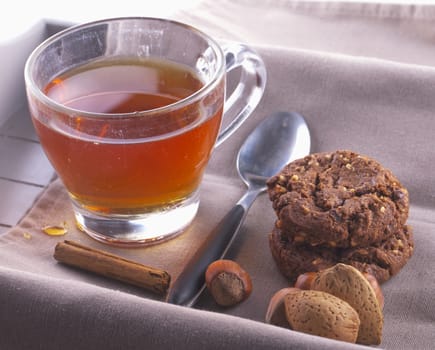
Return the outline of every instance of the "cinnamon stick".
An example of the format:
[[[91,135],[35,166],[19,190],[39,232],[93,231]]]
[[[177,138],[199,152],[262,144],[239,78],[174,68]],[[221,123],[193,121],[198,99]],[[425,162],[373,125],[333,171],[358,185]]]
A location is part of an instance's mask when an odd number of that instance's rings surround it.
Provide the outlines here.
[[[165,294],[170,284],[170,276],[166,271],[145,265],[96,249],[84,246],[76,242],[66,240],[63,242],[59,242],[55,248],[54,257],[57,261],[92,272],[107,277],[146,289],[157,294]]]

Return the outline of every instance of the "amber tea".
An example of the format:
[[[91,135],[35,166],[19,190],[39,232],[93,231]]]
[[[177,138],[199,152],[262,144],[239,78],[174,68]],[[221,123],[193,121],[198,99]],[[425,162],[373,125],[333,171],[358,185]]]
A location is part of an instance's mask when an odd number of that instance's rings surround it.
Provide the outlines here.
[[[72,200],[72,208],[78,227],[90,236],[103,242],[126,246],[150,244],[171,238],[184,231],[196,216],[200,201],[200,184],[212,151],[240,127],[258,103],[264,91],[266,76],[265,66],[260,57],[246,45],[233,43],[223,46],[204,33],[183,23],[164,19],[140,17],[122,17],[95,21],[73,26],[51,36],[35,48],[26,61],[24,72],[29,109],[42,146]],[[239,68],[239,83],[226,100],[226,72]],[[224,101],[226,123],[221,129]]]
[[[74,115],[58,115],[54,118],[52,110],[35,117],[34,121],[41,142],[47,154],[73,198],[88,210],[106,215],[129,215],[153,210],[163,205],[173,205],[189,196],[197,189],[217,136],[221,122],[222,104],[214,111],[212,117],[206,116],[199,102],[161,113],[159,109],[186,98],[202,88],[204,82],[190,69],[182,65],[160,60],[126,60],[95,62],[67,72],[53,79],[45,88],[45,94],[60,104],[86,113]],[[143,117],[139,111],[156,111]],[[188,132],[179,132],[184,128],[189,128]],[[94,117],[88,118],[87,113],[92,113]]]

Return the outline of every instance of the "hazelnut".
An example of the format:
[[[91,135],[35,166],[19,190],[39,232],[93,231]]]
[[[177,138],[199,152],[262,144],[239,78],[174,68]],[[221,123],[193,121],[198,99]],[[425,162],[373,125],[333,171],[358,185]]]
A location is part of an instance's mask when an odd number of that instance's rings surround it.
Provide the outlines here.
[[[364,277],[367,279],[374,291],[378,302],[381,309],[382,310],[384,306],[384,298],[382,290],[378,281],[372,274],[368,273],[363,273]]]
[[[205,274],[206,285],[213,298],[215,299],[216,303],[222,306],[232,306],[248,298],[252,291],[252,282],[249,275],[236,261],[222,259],[213,262],[208,267]]]
[[[298,331],[310,334],[348,342],[355,343],[357,338],[360,322],[358,313],[345,301],[335,296],[325,292],[312,290],[301,290],[298,292],[287,293],[285,297],[285,307],[286,317],[292,330]]]
[[[311,285],[312,290],[322,291],[333,295],[345,301],[355,309],[359,315],[360,323],[358,334],[357,343],[369,345],[377,345],[381,343],[383,324],[383,317],[382,310],[375,291],[365,276],[358,270],[350,265],[340,263],[332,267],[319,272]]]
[[[281,289],[274,294],[270,300],[267,310],[265,318],[266,323],[286,328],[289,328],[289,324],[286,317],[285,310],[285,305],[284,301],[286,295],[290,293],[300,290],[296,288],[289,287]]]
[[[294,287],[297,288],[304,290],[308,290],[311,289],[311,285],[313,280],[314,280],[317,275],[317,272],[306,272],[306,273],[299,275],[295,283]]]

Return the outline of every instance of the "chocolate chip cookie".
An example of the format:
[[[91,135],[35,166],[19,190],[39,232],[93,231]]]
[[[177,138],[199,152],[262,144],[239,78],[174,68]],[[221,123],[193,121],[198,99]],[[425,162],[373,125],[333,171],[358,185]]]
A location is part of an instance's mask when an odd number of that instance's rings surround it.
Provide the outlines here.
[[[362,272],[366,272],[372,274],[381,283],[385,282],[398,272],[405,265],[412,255],[414,246],[412,229],[406,225],[397,231],[389,238],[379,243],[362,248],[333,248],[325,246],[312,246],[308,244],[298,244],[284,233],[279,227],[275,226],[269,236],[269,242],[271,251],[276,263],[283,275],[287,277],[293,283],[300,274],[311,271],[316,272],[332,266],[338,263],[345,263],[353,266]]]
[[[399,229],[393,236],[381,243],[366,247],[353,248],[345,249],[340,252],[340,262],[350,264],[361,271],[370,273],[377,278],[380,283],[382,283],[398,273],[402,267],[406,264],[413,254],[414,248],[413,232],[410,226],[404,224],[403,228]]]
[[[330,153],[316,153],[290,163],[278,174],[269,179],[267,184],[269,196],[279,220],[278,224],[289,240],[314,246],[325,246],[336,248],[364,247],[382,242],[396,234],[403,226],[408,218],[409,204],[408,192],[391,172],[375,160],[348,150],[340,150]]]
[[[291,281],[294,282],[299,275],[306,272],[319,271],[335,265],[338,261],[337,248],[323,247],[314,247],[308,244],[296,244],[293,239],[284,234],[276,225],[269,235],[269,244],[272,255],[281,273]]]

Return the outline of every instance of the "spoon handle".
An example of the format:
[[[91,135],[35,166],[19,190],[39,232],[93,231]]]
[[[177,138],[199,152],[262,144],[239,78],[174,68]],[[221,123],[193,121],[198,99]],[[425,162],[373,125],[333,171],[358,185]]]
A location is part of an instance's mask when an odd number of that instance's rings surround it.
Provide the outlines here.
[[[231,244],[239,229],[250,206],[258,194],[248,191],[245,195],[227,214],[209,236],[208,238],[197,251],[191,259],[183,271],[176,280],[170,290],[166,300],[167,302],[180,305],[192,306],[204,287],[205,281],[205,272],[209,264],[216,260],[222,258]]]

